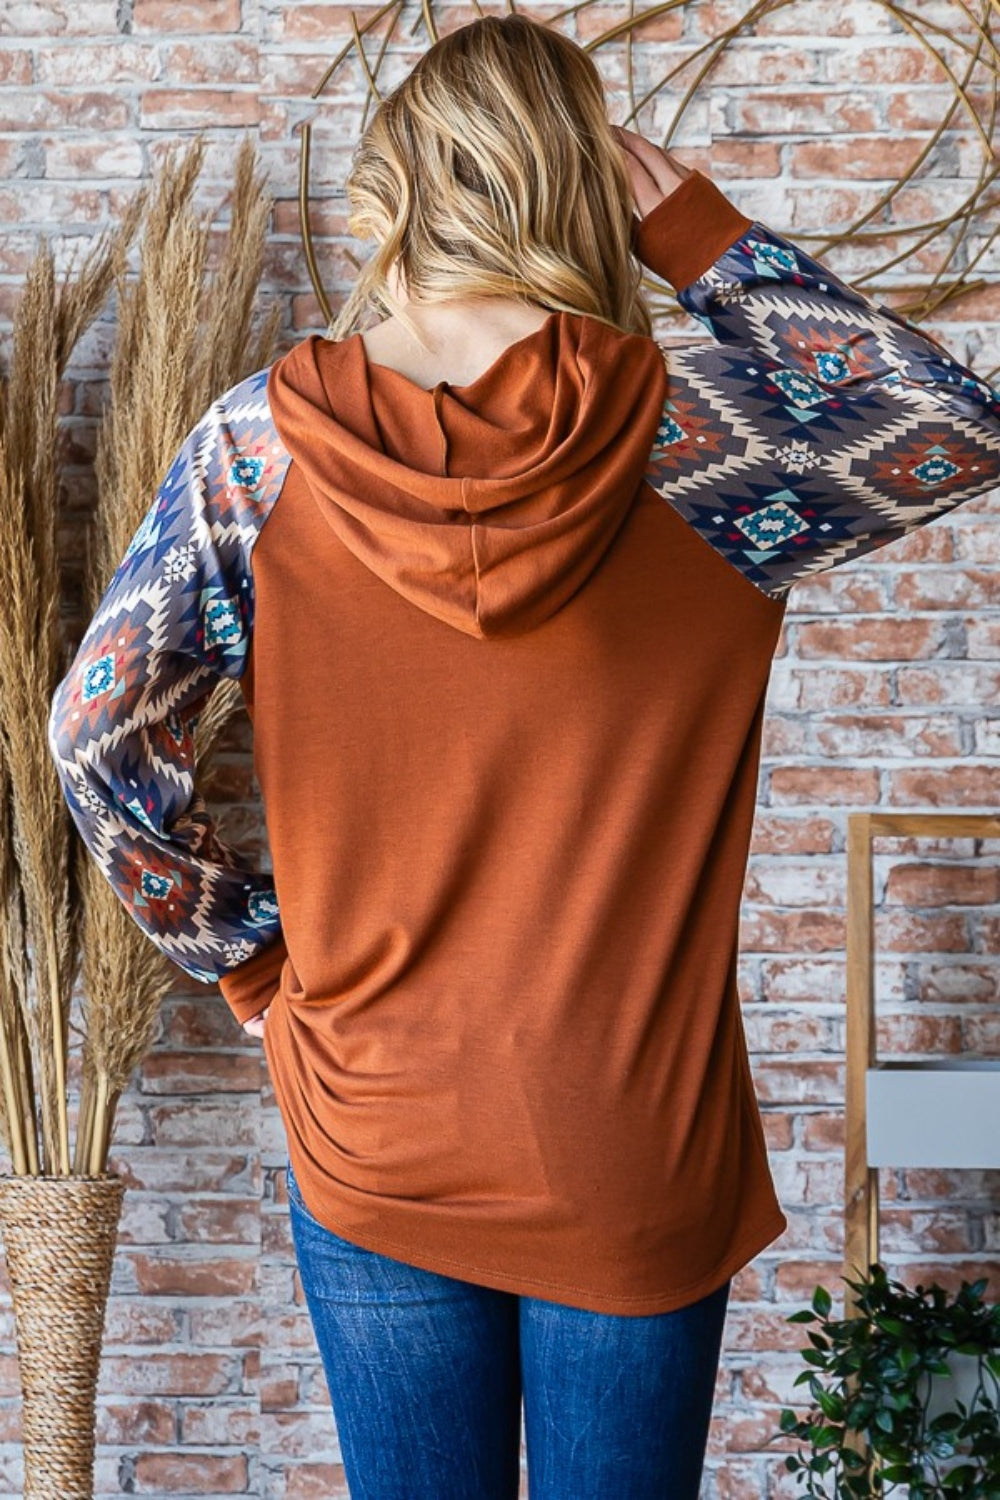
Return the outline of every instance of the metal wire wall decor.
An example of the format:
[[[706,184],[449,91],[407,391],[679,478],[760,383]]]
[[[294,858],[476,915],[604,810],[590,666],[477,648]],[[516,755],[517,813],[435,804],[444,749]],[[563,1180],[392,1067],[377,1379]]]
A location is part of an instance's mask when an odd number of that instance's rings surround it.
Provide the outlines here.
[[[868,242],[890,242],[890,254],[849,281],[867,297],[888,299],[895,310],[919,323],[946,304],[996,282],[974,274],[1000,235],[1000,154],[997,149],[1000,0],[914,0],[912,8],[895,0],[871,0],[898,23],[890,38],[907,32],[927,51],[952,95],[928,140],[915,139],[913,161],[852,224],[834,233],[788,233],[819,259],[839,245],[867,247]],[[579,44],[589,51],[608,53],[612,79],[622,75],[629,111],[614,120],[657,140],[643,118],[683,89],[660,144],[668,150],[692,102],[706,91],[718,61],[761,22],[799,0],[752,0],[736,20],[689,50],[685,39],[685,55],[646,85],[637,81],[639,73],[669,56],[671,44],[656,37],[657,23],[699,8],[702,0],[664,0],[639,12],[630,0],[619,21]],[[310,98],[317,101],[335,77],[359,62],[367,90],[356,136],[364,130],[371,109],[383,97],[378,80],[392,48],[412,55],[414,36],[422,32],[429,46],[439,38],[435,0],[390,0],[361,22],[350,12],[352,35],[323,73]],[[944,137],[969,132],[982,148],[977,172],[958,207],[937,217],[904,225],[896,222],[895,199],[917,183],[932,189],[946,179],[925,173]],[[300,228],[309,274],[325,320],[332,321],[332,310],[319,273],[309,214],[312,122],[301,125],[299,197]],[[596,4],[605,15],[603,0],[584,0],[544,16],[532,10],[532,17],[553,26],[575,22]],[[676,301],[657,280],[645,284],[652,315],[677,310]],[[929,268],[920,281],[880,280],[913,257]],[[477,0],[471,0],[471,10],[456,25],[486,13]],[[619,89],[602,70],[612,99]],[[840,9],[832,3],[824,9],[833,21]],[[958,67],[944,55],[946,48],[957,54]],[[448,6],[447,14],[453,22],[457,8]],[[983,376],[992,381],[1000,365]],[[694,71],[685,87],[683,76]]]

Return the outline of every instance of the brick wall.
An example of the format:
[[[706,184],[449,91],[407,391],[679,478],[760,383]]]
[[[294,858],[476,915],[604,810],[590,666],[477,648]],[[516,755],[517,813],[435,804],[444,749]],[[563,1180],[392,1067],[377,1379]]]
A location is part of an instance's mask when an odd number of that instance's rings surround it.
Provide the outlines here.
[[[842,1254],[845,818],[856,807],[994,809],[1000,787],[997,693],[1000,682],[1000,537],[992,497],[977,501],[879,553],[794,589],[771,685],[756,829],[744,906],[742,982],[746,1028],[788,1234],[736,1277],[703,1494],[711,1500],[798,1494],[771,1437],[781,1403],[794,1399],[801,1333],[784,1321],[820,1280],[837,1293]],[[238,1030],[216,991],[179,980],[163,1011],[160,1039],[123,1102],[112,1161],[128,1179],[100,1390],[98,1490],[101,1495],[324,1497],[346,1494],[324,1382],[294,1269],[283,1184],[284,1136],[257,1044]],[[308,96],[350,33],[349,7],[284,0],[0,0],[0,319],[6,331],[19,280],[41,232],[65,255],[115,213],[173,141],[206,126],[212,139],[202,190],[206,203],[222,202],[242,131],[255,133],[276,201],[264,288],[285,307],[281,350],[323,324],[302,255],[297,218],[298,122],[316,117],[312,214],[326,287],[335,305],[350,280],[339,191],[364,85],[354,65],[317,106]],[[829,0],[776,11],[720,63],[671,142],[686,163],[711,173],[744,210],[788,234],[834,231],[853,221],[912,159],[952,97],[925,51],[882,6]],[[987,842],[878,842],[880,1047],[886,1050],[997,1052],[998,849]],[[986,1273],[997,1296],[997,1173],[900,1170],[883,1172],[883,1257],[892,1273],[947,1282]],[[65,403],[71,532],[92,496],[89,463],[107,348],[107,324],[89,334],[71,370]],[[951,212],[974,183],[982,145],[962,118],[897,207],[902,220]],[[982,374],[995,362],[1000,309],[1000,264],[995,247],[976,267],[989,284],[926,326]],[[641,66],[654,79],[747,8],[720,0],[661,17]],[[262,847],[244,720],[227,738],[224,829],[249,849]],[[9,1302],[3,1299],[0,1380],[0,1492],[20,1494],[16,1369]],[[622,53],[595,53],[613,96],[612,119],[625,118]],[[588,41],[627,13],[604,3],[580,13],[577,36]],[[922,4],[922,16],[961,30],[961,5]],[[871,264],[860,248],[828,257],[848,279]],[[653,136],[674,113],[661,102],[639,122]],[[660,327],[667,338],[702,337],[683,317]]]

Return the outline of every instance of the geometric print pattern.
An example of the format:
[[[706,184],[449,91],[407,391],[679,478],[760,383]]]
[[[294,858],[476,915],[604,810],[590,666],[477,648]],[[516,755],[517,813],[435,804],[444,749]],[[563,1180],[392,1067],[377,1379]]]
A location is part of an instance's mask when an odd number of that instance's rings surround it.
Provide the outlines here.
[[[266,395],[267,368],[248,377],[216,400],[187,436],[123,555],[50,706],[48,740],[69,810],[84,842],[133,918],[159,948],[192,977],[210,983],[281,936],[273,876],[245,868],[238,855],[222,841],[193,780],[193,735],[200,712],[221,677],[239,678],[246,669],[254,619],[252,548],[282,489],[290,459],[273,426]]]
[[[763,592],[780,599],[796,580],[828,569],[887,543],[1000,483],[1000,392],[957,361],[938,341],[886,306],[873,303],[787,239],[756,220],[700,277],[678,293],[678,302],[708,329],[716,343],[661,350],[669,372],[668,394],[645,478],[718,552]]]
[[[679,514],[764,593],[779,599],[795,581],[871,550],[1000,483],[1000,393],[955,360],[938,342],[886,307],[875,305],[775,232],[756,221],[677,300],[709,330],[715,343],[662,350],[669,389],[645,477]],[[115,572],[52,702],[47,735],[65,797],[80,835],[120,899],[153,942],[191,977],[210,983],[282,936],[273,876],[250,869],[222,841],[193,780],[193,731],[219,677],[239,678],[247,667],[254,623],[253,546],[280,495],[291,460],[274,427],[266,396],[268,369],[262,369],[217,399],[187,436]]]

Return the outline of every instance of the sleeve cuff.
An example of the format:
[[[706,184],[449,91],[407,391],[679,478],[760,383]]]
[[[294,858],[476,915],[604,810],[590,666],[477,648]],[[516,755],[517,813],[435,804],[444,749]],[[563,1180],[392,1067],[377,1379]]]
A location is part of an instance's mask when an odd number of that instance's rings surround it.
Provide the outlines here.
[[[693,283],[743,234],[752,226],[753,221],[737,209],[712,180],[695,168],[688,176],[639,221],[635,238],[636,255],[643,263],[679,291]]]
[[[287,950],[282,934],[247,960],[222,974],[218,979],[219,989],[240,1025],[267,1007],[277,992]]]

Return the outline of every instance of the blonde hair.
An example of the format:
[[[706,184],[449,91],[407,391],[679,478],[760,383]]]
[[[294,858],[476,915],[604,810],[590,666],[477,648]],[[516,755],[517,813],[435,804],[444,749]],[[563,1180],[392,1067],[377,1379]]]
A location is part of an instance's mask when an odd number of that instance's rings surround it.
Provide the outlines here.
[[[386,278],[395,263],[413,303],[435,303],[459,296],[506,296],[549,309],[585,314],[627,332],[652,333],[651,317],[639,289],[643,269],[632,251],[634,212],[630,179],[607,113],[602,79],[588,53],[557,30],[516,13],[482,17],[437,40],[377,108],[354,153],[346,187],[350,233],[378,243],[326,335],[337,340],[356,330],[369,307],[392,314],[420,339]]]

